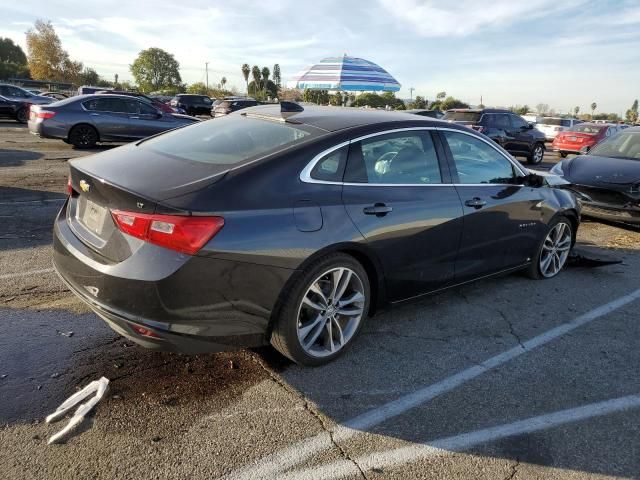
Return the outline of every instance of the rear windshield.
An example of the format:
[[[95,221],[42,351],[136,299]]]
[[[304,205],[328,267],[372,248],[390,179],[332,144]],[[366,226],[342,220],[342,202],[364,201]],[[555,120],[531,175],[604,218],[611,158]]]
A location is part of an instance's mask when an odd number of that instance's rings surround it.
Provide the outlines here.
[[[212,101],[209,97],[203,96],[181,96],[183,97],[178,97],[185,100],[193,102],[194,103],[211,105]]]
[[[617,135],[608,138],[600,143],[588,153],[591,155],[595,155],[607,157],[624,158],[629,159],[640,160],[640,132],[637,131],[633,132],[623,132]],[[635,178],[629,178],[630,181],[635,181]]]
[[[560,126],[570,126],[571,122],[571,121],[567,119],[553,118],[547,118],[549,117],[541,119],[538,123],[543,125]]]
[[[597,134],[601,132],[603,130],[607,128],[607,127],[593,125],[577,124],[579,125],[574,125],[570,130],[570,131],[588,134]]]
[[[203,122],[184,128],[178,129],[148,140],[140,144],[140,148],[148,148],[158,153],[169,155],[175,158],[218,165],[238,165],[264,156],[300,143],[319,135],[323,132],[308,126],[287,124],[276,120],[266,120],[237,115],[232,115],[211,121]]]
[[[460,121],[473,122],[478,122],[482,114],[475,112],[447,111],[442,118],[444,120]]]

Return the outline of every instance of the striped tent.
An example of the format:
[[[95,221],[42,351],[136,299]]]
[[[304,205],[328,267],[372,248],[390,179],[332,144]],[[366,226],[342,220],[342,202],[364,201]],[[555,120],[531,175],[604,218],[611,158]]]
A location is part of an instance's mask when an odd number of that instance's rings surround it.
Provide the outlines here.
[[[400,90],[401,85],[385,70],[373,62],[360,58],[345,56],[339,57],[332,57],[326,58],[299,74],[295,82],[296,88],[303,89],[353,91],[388,91],[395,92]]]

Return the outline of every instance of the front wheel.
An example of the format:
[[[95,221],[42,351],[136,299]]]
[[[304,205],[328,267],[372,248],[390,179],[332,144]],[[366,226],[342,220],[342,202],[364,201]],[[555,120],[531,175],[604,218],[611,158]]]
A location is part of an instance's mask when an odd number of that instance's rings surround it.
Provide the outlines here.
[[[527,273],[530,278],[537,279],[546,279],[555,277],[565,265],[574,242],[573,241],[573,229],[570,220],[565,217],[559,217],[552,221],[548,228],[545,236],[538,248],[537,253],[530,266]]]
[[[300,365],[316,366],[328,363],[343,353],[356,337],[361,328],[368,311],[370,299],[370,286],[368,276],[362,265],[351,256],[341,253],[337,253],[318,260],[304,270],[300,279],[287,292],[274,327],[271,339],[272,345],[284,355]]]
[[[542,162],[544,155],[544,147],[541,143],[536,143],[527,158],[529,164],[538,164]]]
[[[565,152],[559,152],[560,157],[562,158],[566,158],[568,154]]]

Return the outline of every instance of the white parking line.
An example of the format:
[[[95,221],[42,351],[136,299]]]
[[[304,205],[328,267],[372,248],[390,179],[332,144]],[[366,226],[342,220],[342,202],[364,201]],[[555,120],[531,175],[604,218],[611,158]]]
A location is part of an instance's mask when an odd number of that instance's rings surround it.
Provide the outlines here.
[[[10,279],[15,278],[34,275],[46,274],[54,272],[54,268],[50,268],[46,269],[34,270],[29,271],[19,272],[7,274],[0,274],[0,280]]]
[[[566,424],[609,414],[632,408],[640,407],[640,394],[618,398],[542,415],[511,423],[465,433],[432,441],[389,450],[354,458],[353,461],[343,460],[305,470],[277,476],[279,480],[311,480],[334,479],[352,476],[377,468],[391,468],[429,457],[446,455],[452,452],[461,452],[477,445],[510,437],[534,432]]]
[[[369,429],[452,390],[465,383],[530,351],[546,344],[594,320],[610,313],[640,298],[640,288],[624,296],[591,310],[568,322],[560,325],[528,340],[519,345],[492,357],[477,365],[471,367],[431,385],[425,387],[368,411],[334,428],[332,434],[325,432],[298,442],[293,445],[244,467],[226,477],[230,479],[247,479],[272,478],[281,472],[304,461],[311,456],[335,446],[334,442],[344,441],[359,433]]]

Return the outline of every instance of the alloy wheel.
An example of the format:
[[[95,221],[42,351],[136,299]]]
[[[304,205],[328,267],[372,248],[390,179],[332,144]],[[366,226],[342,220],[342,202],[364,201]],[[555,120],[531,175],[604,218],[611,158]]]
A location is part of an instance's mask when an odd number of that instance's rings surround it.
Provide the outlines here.
[[[343,348],[351,339],[357,331],[364,314],[365,300],[365,291],[362,281],[354,271],[348,268],[334,268],[327,271],[315,279],[311,284],[304,295],[298,309],[297,326],[297,334],[300,345],[307,354],[316,357],[323,357],[335,354]]]
[[[542,146],[539,145],[535,147],[533,154],[533,159],[534,163],[538,164],[539,163],[543,160],[544,154],[544,150]]]
[[[543,243],[539,261],[540,272],[546,278],[550,278],[558,274],[566,262],[568,257],[572,242],[572,236],[571,227],[567,224],[563,222],[558,222],[551,230],[546,237]]]

